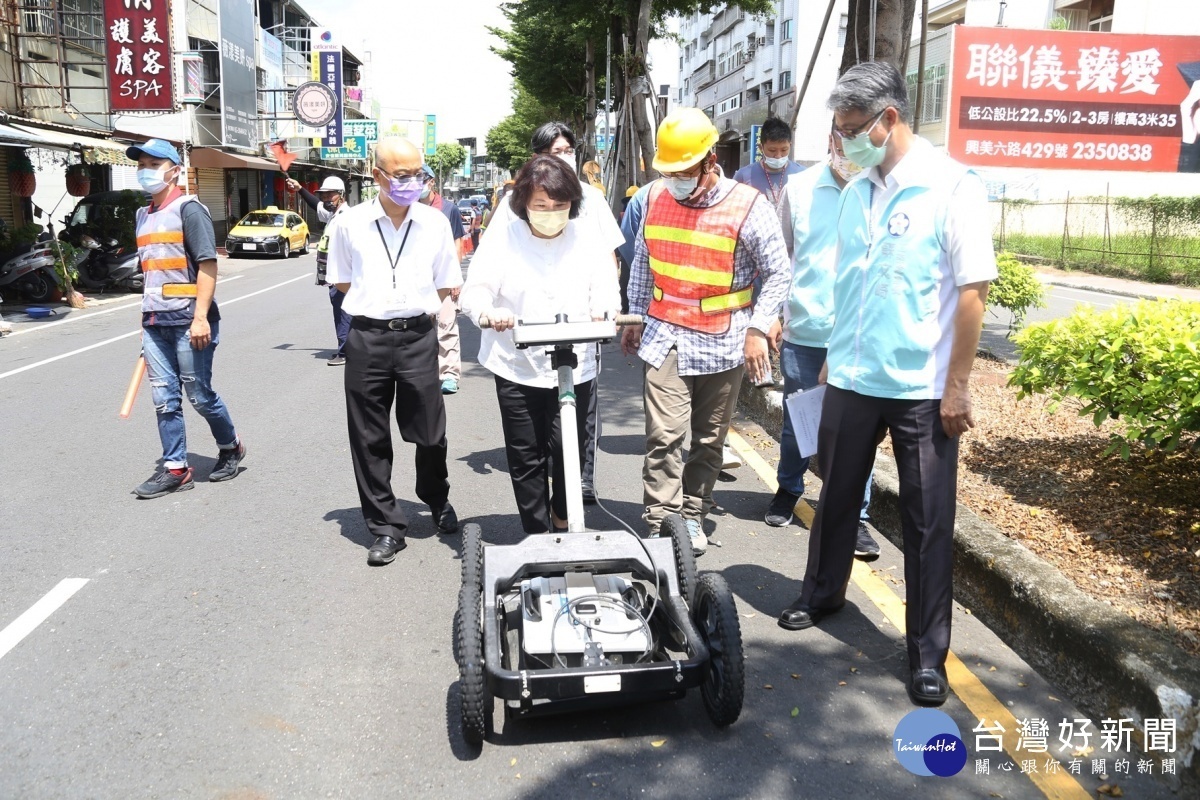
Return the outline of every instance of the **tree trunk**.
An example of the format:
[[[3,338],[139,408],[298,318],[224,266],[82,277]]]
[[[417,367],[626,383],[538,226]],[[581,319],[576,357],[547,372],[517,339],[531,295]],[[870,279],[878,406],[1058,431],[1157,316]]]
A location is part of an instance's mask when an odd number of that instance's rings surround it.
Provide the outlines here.
[[[595,60],[595,48],[593,40],[590,36],[585,42],[585,76],[586,94],[585,117],[583,132],[583,145],[581,149],[581,163],[594,159],[596,152],[596,139],[595,120],[597,114]]]
[[[871,60],[871,6],[875,3],[874,60],[891,62],[903,75],[907,73],[907,56],[915,14],[917,0],[862,0],[858,2],[851,2],[848,7],[848,29],[851,33],[845,43],[839,74],[858,63]]]
[[[631,44],[630,96],[634,128],[636,132],[636,140],[641,154],[635,153],[634,159],[638,186],[660,177],[651,165],[655,147],[655,133],[650,123],[646,102],[654,97],[646,69],[650,19],[652,0],[640,0],[634,38]],[[640,170],[637,163],[639,155],[642,162]],[[638,94],[642,88],[646,92]]]

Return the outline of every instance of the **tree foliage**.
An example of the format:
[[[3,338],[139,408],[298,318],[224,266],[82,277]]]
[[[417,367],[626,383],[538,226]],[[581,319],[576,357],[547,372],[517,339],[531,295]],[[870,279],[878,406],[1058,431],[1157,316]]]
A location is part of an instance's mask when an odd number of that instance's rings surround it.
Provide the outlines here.
[[[530,142],[534,130],[546,121],[559,118],[555,110],[540,103],[533,96],[518,80],[514,85],[513,98],[513,112],[490,130],[485,139],[486,150],[492,161],[502,168],[514,172],[520,168],[531,155]]]
[[[434,155],[426,157],[426,162],[436,175],[439,186],[443,183],[446,177],[465,163],[467,156],[467,151],[463,146],[455,142],[451,143],[444,142],[437,144]]]
[[[1044,297],[1045,293],[1044,287],[1032,267],[1022,263],[1011,253],[1003,252],[997,255],[998,278],[990,284],[987,300],[988,304],[1004,308],[1010,312],[1011,316],[1006,336],[1010,337],[1023,326],[1025,317],[1029,309],[1045,307]]]

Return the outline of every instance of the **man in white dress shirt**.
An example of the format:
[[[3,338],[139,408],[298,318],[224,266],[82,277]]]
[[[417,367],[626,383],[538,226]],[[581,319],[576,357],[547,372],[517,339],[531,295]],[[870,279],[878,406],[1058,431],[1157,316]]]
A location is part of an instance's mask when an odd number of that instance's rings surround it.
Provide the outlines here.
[[[330,237],[327,281],[346,293],[342,308],[353,318],[346,346],[345,385],[350,446],[362,511],[368,528],[377,539],[367,555],[369,565],[389,564],[404,547],[408,522],[391,488],[393,453],[389,419],[395,399],[395,415],[403,440],[415,444],[416,495],[429,506],[439,534],[456,533],[459,522],[449,501],[445,408],[440,388],[435,315],[444,299],[463,282],[449,225],[443,213],[418,202],[424,185],[421,152],[404,138],[386,137],[378,142],[373,177],[380,189],[378,198],[343,212]]]

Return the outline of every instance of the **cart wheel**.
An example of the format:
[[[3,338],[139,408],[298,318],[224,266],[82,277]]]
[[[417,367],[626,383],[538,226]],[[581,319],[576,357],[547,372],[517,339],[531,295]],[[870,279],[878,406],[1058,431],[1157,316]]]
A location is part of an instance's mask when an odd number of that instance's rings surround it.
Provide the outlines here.
[[[460,589],[457,627],[460,680],[461,722],[464,739],[470,744],[481,744],[490,731],[494,706],[494,700],[486,687],[481,612],[482,593],[475,587],[465,585]]]
[[[482,554],[483,548],[481,527],[476,523],[468,523],[463,526],[462,535],[462,558],[461,577],[463,586],[478,586],[482,591]]]
[[[701,685],[701,692],[708,715],[716,726],[725,727],[737,720],[742,709],[744,692],[744,661],[739,621],[733,594],[724,578],[715,573],[706,573],[698,579],[693,617],[709,651],[709,660],[704,681]]]
[[[684,520],[678,514],[671,514],[663,519],[662,530],[672,539],[677,577],[681,596],[690,608],[694,607],[694,596],[697,584],[697,570],[695,556]]]

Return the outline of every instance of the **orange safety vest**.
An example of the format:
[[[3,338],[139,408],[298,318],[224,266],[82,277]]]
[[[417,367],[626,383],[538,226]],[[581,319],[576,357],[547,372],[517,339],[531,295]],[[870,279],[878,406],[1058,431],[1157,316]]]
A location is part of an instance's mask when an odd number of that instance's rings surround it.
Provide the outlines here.
[[[750,306],[752,299],[752,286],[733,290],[734,254],[741,228],[760,192],[739,183],[716,205],[703,208],[686,206],[676,202],[659,183],[651,191],[643,231],[654,279],[653,296],[647,312],[651,317],[699,332],[715,334],[728,332],[733,310]]]

